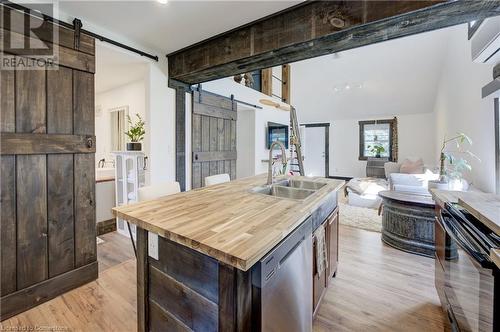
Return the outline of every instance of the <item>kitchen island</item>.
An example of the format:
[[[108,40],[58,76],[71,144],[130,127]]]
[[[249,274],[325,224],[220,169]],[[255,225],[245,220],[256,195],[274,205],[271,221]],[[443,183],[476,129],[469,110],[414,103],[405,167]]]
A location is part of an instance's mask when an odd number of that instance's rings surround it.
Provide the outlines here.
[[[138,329],[142,331],[150,330],[239,331],[257,331],[261,329],[260,304],[262,294],[253,281],[257,263],[307,220],[313,229],[337,220],[337,191],[344,185],[343,181],[318,178],[293,177],[293,179],[319,183],[318,189],[309,196],[301,200],[277,197],[252,191],[265,186],[266,176],[262,175],[199,189],[136,204],[113,208],[114,215],[138,226],[137,243]],[[148,254],[148,239],[155,239],[154,234],[158,235],[157,260]],[[335,261],[328,265],[326,275],[333,276],[337,258],[328,256]],[[334,234],[326,228],[326,238],[336,239],[337,226]],[[337,253],[337,245],[330,242],[328,252]],[[313,294],[312,288],[322,288],[311,284],[311,290],[306,294]]]

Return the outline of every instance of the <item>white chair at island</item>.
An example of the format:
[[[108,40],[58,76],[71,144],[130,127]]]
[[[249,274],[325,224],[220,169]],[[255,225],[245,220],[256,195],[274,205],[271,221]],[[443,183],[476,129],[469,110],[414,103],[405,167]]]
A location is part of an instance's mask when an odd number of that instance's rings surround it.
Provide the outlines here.
[[[180,192],[180,186],[178,182],[165,182],[159,184],[147,186],[142,187],[138,189],[138,202],[155,199],[164,196],[175,194]]]
[[[161,197],[170,195],[175,194],[180,192],[180,186],[178,182],[165,182],[159,184],[147,186],[142,187],[137,190],[137,201],[139,202],[156,199]],[[135,244],[134,239],[131,235],[131,241],[133,246],[135,256],[137,257],[136,245]],[[148,232],[149,241],[153,241],[153,237],[158,237]],[[127,222],[129,229],[130,234],[132,234],[130,230],[130,226]],[[154,255],[151,256],[154,257]]]
[[[229,174],[220,174],[216,175],[205,177],[205,186],[209,186],[218,184],[223,183],[230,182],[230,178]]]

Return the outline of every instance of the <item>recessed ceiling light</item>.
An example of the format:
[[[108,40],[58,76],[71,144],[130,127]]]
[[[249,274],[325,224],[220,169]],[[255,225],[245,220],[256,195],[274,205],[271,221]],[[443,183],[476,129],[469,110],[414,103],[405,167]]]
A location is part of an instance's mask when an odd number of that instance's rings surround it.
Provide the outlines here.
[[[157,2],[159,2],[161,4],[167,4],[168,0],[157,0]]]

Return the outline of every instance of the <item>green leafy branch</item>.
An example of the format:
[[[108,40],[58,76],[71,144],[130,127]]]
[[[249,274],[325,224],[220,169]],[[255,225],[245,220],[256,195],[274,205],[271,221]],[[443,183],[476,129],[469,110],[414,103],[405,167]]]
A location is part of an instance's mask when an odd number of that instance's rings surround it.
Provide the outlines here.
[[[374,144],[373,146],[369,145],[367,147],[371,153],[375,156],[379,155],[385,152],[385,148],[382,145],[378,144]]]
[[[145,123],[139,114],[136,113],[137,121],[134,125],[131,118],[128,114],[127,118],[129,125],[129,129],[125,134],[129,138],[131,142],[139,142],[143,140],[146,132],[145,131]]]
[[[456,155],[466,155],[481,161],[481,160],[470,151],[464,148],[464,144],[472,145],[472,141],[465,133],[457,133],[457,135],[448,139],[444,138],[440,155],[440,178],[444,179],[447,177],[460,179],[465,171],[471,171],[472,167],[467,160]],[[453,151],[445,151],[445,150],[449,144],[454,144],[457,149]],[[448,166],[446,166],[446,162],[448,162]]]

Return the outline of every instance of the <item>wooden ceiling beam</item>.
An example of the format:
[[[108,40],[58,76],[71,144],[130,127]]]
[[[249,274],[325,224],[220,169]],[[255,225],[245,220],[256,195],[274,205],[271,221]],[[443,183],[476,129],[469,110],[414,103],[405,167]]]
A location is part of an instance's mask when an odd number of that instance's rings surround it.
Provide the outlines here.
[[[284,11],[217,36],[168,55],[170,78],[190,84],[194,84],[242,73],[297,61],[415,34],[500,15],[500,1],[493,0],[475,1],[460,0],[447,2],[441,1],[379,1],[362,0],[358,1],[317,1],[307,2]]]

